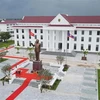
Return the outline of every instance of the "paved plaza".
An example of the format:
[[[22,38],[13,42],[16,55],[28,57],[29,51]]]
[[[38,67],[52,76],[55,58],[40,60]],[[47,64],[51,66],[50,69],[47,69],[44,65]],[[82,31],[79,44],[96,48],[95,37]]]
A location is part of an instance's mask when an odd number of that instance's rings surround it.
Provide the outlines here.
[[[92,54],[87,55],[88,59],[87,61],[82,61],[81,58],[82,54],[80,53],[79,53],[74,57],[65,57],[65,63],[67,62],[69,66],[70,66],[68,70],[64,76],[62,81],[60,83],[58,87],[55,91],[49,90],[43,90],[43,93],[41,93],[39,89],[31,86],[29,86],[16,97],[15,100],[97,100],[97,73],[96,68],[98,67],[97,63],[99,58],[97,55],[94,54],[90,55]],[[5,83],[5,86],[3,86],[1,80],[0,83],[0,100],[6,100],[6,98],[10,96],[17,88],[21,86],[21,84],[19,84],[16,82],[11,84]],[[45,55],[41,54],[41,58],[44,64],[45,63],[57,63],[55,55]],[[16,50],[13,48],[8,50],[10,51],[6,54],[9,55],[16,56],[27,57],[28,57],[27,53],[28,52],[23,49],[24,50],[20,50],[20,54],[16,54]],[[17,59],[10,59],[2,63],[0,63],[0,69],[4,64],[8,63],[12,64],[11,65],[20,60]],[[55,73],[56,69],[54,71],[53,70],[53,68],[49,69],[51,70]],[[1,71],[0,74],[1,76]]]

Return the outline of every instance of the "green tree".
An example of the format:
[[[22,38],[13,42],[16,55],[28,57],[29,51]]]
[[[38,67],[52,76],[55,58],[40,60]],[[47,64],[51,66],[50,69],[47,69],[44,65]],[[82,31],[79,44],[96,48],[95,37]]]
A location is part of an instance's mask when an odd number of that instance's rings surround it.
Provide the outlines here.
[[[39,71],[38,74],[41,78],[41,86],[40,90],[42,94],[43,85],[45,87],[48,85],[46,84],[50,82],[49,81],[51,78],[53,74],[48,70],[44,69],[43,69]]]
[[[1,70],[4,74],[4,78],[3,76],[2,81],[2,82],[4,86],[4,82],[7,81],[9,82],[10,76],[10,67],[12,67],[8,64],[4,66],[1,68]]]
[[[8,40],[10,37],[11,39],[11,36],[9,32],[1,32],[0,35],[0,39],[4,41],[4,42]]]
[[[59,55],[56,57],[56,59],[58,63],[58,64],[62,64],[63,60],[64,62],[64,57]]]

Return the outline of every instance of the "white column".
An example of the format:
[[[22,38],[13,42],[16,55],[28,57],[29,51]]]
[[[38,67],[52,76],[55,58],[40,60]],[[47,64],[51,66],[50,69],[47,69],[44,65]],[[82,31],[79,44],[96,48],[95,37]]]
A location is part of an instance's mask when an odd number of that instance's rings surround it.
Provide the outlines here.
[[[73,50],[73,45],[74,39],[69,37],[70,39],[69,48],[69,52],[72,52]],[[70,29],[70,34],[73,35],[75,35],[72,33],[74,33],[73,29],[72,32]]]
[[[51,40],[52,44],[52,50],[55,51],[54,44],[54,30],[52,33],[52,42]]]
[[[62,31],[62,52],[64,52],[65,46],[65,42],[64,31]]]
[[[46,35],[45,33],[46,37],[46,41],[45,42],[46,44],[46,49],[48,52],[48,37],[49,33],[48,35],[48,30],[45,31]]]

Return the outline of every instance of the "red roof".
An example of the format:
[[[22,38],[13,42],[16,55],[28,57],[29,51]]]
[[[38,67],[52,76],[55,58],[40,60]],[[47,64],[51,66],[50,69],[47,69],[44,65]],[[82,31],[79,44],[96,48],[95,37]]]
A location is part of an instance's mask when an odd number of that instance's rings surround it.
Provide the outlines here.
[[[70,23],[100,23],[100,16],[66,16],[66,21],[68,19]]]
[[[70,23],[100,23],[100,16],[68,16],[64,14],[60,14]],[[23,23],[49,23],[57,16],[26,16],[22,19],[23,20],[19,22]]]
[[[92,29],[90,28],[95,29],[100,29],[100,27],[75,27],[78,28],[87,28],[90,29],[88,28]]]
[[[49,23],[53,20],[55,16],[26,16],[22,19],[21,23]]]
[[[12,24],[22,21],[20,20],[5,20],[2,22],[0,22],[0,24]]]

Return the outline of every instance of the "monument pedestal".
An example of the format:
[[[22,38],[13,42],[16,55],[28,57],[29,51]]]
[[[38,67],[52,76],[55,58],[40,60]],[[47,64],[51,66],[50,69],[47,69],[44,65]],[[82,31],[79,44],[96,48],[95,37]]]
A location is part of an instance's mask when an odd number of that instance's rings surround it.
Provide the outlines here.
[[[33,61],[33,70],[41,70],[42,68],[42,61]]]

